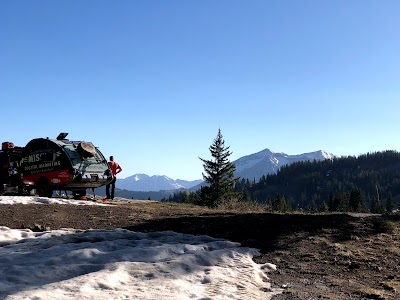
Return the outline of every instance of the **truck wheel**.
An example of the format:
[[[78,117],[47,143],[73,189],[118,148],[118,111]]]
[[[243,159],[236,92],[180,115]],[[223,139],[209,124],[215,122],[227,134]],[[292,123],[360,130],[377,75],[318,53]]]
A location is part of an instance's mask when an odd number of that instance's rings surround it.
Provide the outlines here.
[[[78,191],[73,191],[73,196],[75,200],[86,200],[86,190],[76,190]]]
[[[21,184],[19,185],[18,186],[18,196],[20,196],[24,194],[24,188]]]
[[[41,179],[37,185],[37,187],[36,189],[39,196],[40,197],[52,197],[52,195],[53,191],[50,188],[48,181],[45,179]]]

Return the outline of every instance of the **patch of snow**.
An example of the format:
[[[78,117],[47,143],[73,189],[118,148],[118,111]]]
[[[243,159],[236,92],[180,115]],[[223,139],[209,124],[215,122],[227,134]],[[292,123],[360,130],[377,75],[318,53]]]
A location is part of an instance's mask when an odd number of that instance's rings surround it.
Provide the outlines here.
[[[277,290],[271,291],[267,273],[275,268],[272,264],[260,265],[253,262],[252,257],[259,254],[256,249],[241,247],[235,243],[206,236],[196,236],[171,232],[140,233],[120,229],[112,230],[96,230],[80,231],[72,229],[64,229],[41,233],[25,232],[26,236],[0,248],[0,271],[2,275],[0,282],[0,298],[6,299],[142,299],[268,299],[281,291]],[[11,235],[18,237],[16,230],[9,229]],[[6,233],[7,229],[3,227],[1,231]]]
[[[242,247],[237,243],[205,236],[197,236],[169,231],[148,233],[134,232],[122,229],[108,230],[86,230],[66,229],[41,232],[33,232],[28,229],[12,229],[2,226],[0,233],[0,299],[12,300],[33,299],[37,300],[56,299],[74,300],[79,299],[142,299],[146,300],[199,299],[270,299],[275,295],[281,293],[283,289],[271,289],[268,273],[276,269],[275,265],[268,263],[261,265],[254,262],[251,257],[260,254],[257,249]],[[83,201],[51,202],[57,199],[38,197],[6,197],[2,196],[0,202],[19,203],[53,203],[75,205],[84,205]]]
[[[81,205],[99,205],[103,206],[107,204],[90,201],[84,200],[78,200],[58,198],[52,198],[32,196],[0,196],[0,204],[19,204],[17,203],[24,204],[58,204]]]

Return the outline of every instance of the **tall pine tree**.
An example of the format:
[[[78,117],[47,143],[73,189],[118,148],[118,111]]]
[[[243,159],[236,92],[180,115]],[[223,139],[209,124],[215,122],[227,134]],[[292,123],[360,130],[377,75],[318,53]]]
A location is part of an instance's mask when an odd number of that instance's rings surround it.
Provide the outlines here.
[[[199,159],[203,162],[204,172],[202,173],[204,181],[208,182],[208,186],[202,188],[201,192],[201,196],[203,204],[212,207],[216,207],[225,200],[233,190],[235,182],[234,174],[236,166],[231,162],[230,163],[229,156],[233,153],[228,149],[231,147],[225,147],[225,143],[220,128],[217,135],[209,149],[211,153],[212,159],[208,160],[201,158]]]

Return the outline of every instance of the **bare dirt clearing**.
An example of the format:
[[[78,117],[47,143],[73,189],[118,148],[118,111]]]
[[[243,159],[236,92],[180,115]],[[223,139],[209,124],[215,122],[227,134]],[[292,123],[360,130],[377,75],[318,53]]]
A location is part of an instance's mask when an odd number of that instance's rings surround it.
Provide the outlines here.
[[[51,229],[67,228],[88,229],[102,229],[125,228],[130,230],[147,232],[169,230],[193,234],[203,234],[239,242],[243,245],[260,249],[262,255],[253,259],[259,263],[271,262],[277,265],[278,270],[270,275],[273,287],[283,287],[286,291],[273,299],[400,299],[400,215],[379,216],[375,215],[325,214],[306,215],[298,214],[271,214],[255,212],[241,212],[213,210],[195,206],[145,201],[131,201],[129,202],[116,202],[109,206],[86,206],[43,204],[0,205],[0,225],[12,228]]]

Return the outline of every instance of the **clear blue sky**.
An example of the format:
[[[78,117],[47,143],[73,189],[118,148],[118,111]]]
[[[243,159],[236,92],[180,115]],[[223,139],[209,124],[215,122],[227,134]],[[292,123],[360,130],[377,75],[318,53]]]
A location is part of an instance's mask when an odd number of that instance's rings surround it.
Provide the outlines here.
[[[0,90],[2,126],[0,140],[23,146],[32,138],[57,136],[59,132],[69,132],[69,139],[91,141],[107,156],[113,155],[123,168],[122,178],[138,173],[166,175],[174,179],[200,180],[203,167],[198,157],[210,158],[209,148],[220,127],[226,143],[233,152],[231,160],[268,148],[272,151],[294,154],[323,150],[339,155],[355,155],[390,149],[400,151],[400,1],[340,1],[210,1],[66,1],[1,1],[0,6]]]

